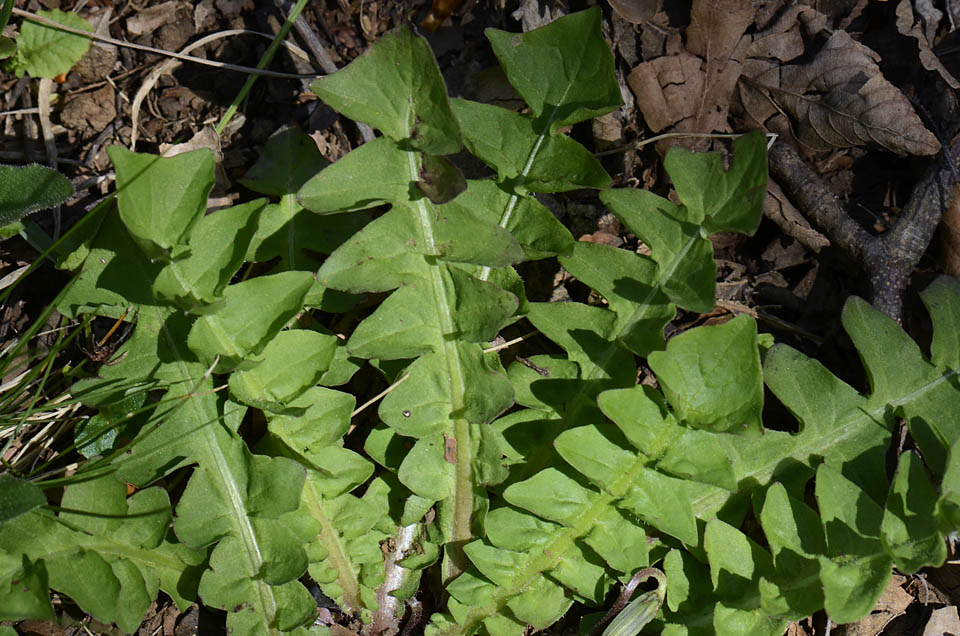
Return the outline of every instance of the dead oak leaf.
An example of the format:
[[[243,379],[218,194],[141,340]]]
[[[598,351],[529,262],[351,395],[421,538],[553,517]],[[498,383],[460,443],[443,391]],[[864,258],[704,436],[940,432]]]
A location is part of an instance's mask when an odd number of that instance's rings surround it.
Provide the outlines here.
[[[920,20],[914,21],[914,10],[909,0],[901,0],[896,9],[897,20],[896,25],[899,32],[904,35],[914,38],[917,42],[919,50],[919,59],[923,67],[927,70],[936,72],[951,88],[956,89],[960,88],[960,83],[945,67],[934,52]]]
[[[939,151],[940,143],[924,126],[904,95],[883,77],[877,64],[879,57],[874,51],[855,41],[844,31],[836,30],[817,55],[807,64],[784,66],[778,69],[770,69],[760,77],[747,81],[764,92],[796,122],[794,133],[801,143],[816,151],[864,145],[888,150],[901,155],[932,155]]]
[[[686,47],[675,54],[654,59],[635,67],[628,78],[628,83],[636,96],[638,105],[650,130],[657,132],[671,126],[678,132],[729,132],[728,118],[730,99],[742,69],[742,62],[751,39],[744,33],[754,19],[755,7],[752,0],[695,0],[691,9],[691,23],[686,32]]]
[[[642,63],[633,69],[627,80],[637,99],[637,106],[641,111],[647,126],[652,132],[659,132],[682,120],[694,118],[699,104],[698,96],[703,93],[705,74],[702,69],[702,59],[683,51],[676,55],[664,56]]]

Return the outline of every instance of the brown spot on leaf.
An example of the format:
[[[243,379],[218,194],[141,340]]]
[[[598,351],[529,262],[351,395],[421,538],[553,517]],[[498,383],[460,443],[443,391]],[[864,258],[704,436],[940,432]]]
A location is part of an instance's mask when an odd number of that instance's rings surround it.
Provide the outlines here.
[[[457,443],[455,438],[449,437],[444,433],[444,458],[448,463],[456,465],[457,461],[456,453],[457,449]]]

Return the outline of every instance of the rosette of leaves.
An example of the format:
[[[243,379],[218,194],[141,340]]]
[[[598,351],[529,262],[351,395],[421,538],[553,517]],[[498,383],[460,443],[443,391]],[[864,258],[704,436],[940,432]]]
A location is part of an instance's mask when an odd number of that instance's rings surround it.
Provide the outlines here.
[[[321,306],[329,299],[310,270],[297,229],[308,227],[326,236],[309,244],[313,252],[326,253],[356,227],[300,216],[293,192],[306,179],[274,174],[265,165],[283,161],[279,155],[305,145],[288,135],[269,145],[249,184],[278,198],[273,202],[260,199],[205,215],[208,194],[214,183],[214,162],[208,150],[164,158],[110,148],[117,175],[117,205],[104,213],[98,228],[67,262],[82,262],[78,276],[59,307],[67,315],[137,316],[133,335],[97,375],[74,386],[73,395],[102,412],[76,434],[86,453],[99,455],[121,479],[138,487],[150,484],[178,469],[190,476],[175,508],[173,531],[183,545],[209,551],[195,591],[207,606],[229,610],[227,625],[236,634],[302,633],[315,616],[315,601],[299,580],[310,563],[318,573],[333,554],[352,584],[340,584],[344,605],[362,609],[361,597],[382,578],[382,554],[366,579],[359,574],[377,553],[376,522],[358,530],[356,519],[340,523],[329,510],[347,511],[368,504],[346,493],[370,476],[372,464],[341,446],[355,398],[321,385],[345,383],[357,366],[347,360],[335,336],[319,328],[299,328],[291,319],[309,307]],[[254,450],[237,431],[251,406],[264,414],[269,432]],[[237,282],[233,280],[243,261],[262,259],[277,263],[268,273]],[[324,165],[315,149],[295,156],[315,171]],[[122,428],[124,435],[90,444],[110,428]],[[121,437],[134,438],[128,448],[119,445]]]
[[[567,17],[524,36],[489,30],[488,35],[510,81],[527,100],[531,111],[527,117],[496,107],[447,98],[442,78],[426,42],[404,30],[384,37],[344,70],[316,81],[312,89],[337,111],[382,131],[383,136],[356,149],[306,183],[297,195],[301,203],[318,214],[340,214],[387,204],[391,207],[331,254],[317,272],[322,286],[354,293],[392,292],[356,329],[346,344],[351,357],[403,361],[405,380],[382,401],[378,414],[384,424],[368,435],[365,450],[414,494],[406,502],[400,526],[416,524],[434,507],[436,521],[428,526],[430,541],[444,545],[443,580],[448,581],[465,567],[462,545],[480,533],[487,504],[486,489],[507,476],[488,424],[513,403],[513,391],[496,355],[484,353],[484,345],[526,309],[522,284],[512,266],[522,260],[570,252],[573,237],[529,193],[607,186],[610,178],[583,147],[558,132],[559,128],[610,111],[620,103],[611,56],[599,31],[600,12],[596,9]],[[497,180],[466,181],[444,156],[459,152],[464,145],[499,171]],[[421,547],[422,554],[401,564],[423,567],[437,550]]]
[[[474,567],[450,584],[449,615],[434,617],[431,634],[521,634],[528,624],[541,628],[559,619],[573,600],[598,605],[612,585],[661,558],[667,581],[666,606],[657,624],[664,634],[781,634],[788,623],[824,608],[838,622],[852,622],[869,613],[885,587],[893,566],[906,573],[944,563],[947,535],[957,530],[958,426],[954,415],[960,407],[960,354],[955,327],[960,310],[960,284],[944,276],[922,293],[935,329],[929,360],[898,326],[859,298],[849,300],[843,313],[843,325],[859,351],[870,380],[870,394],[862,395],[817,363],[787,346],[776,345],[766,353],[762,375],[754,320],[742,316],[721,326],[692,329],[648,357],[662,391],[645,386],[605,390],[597,399],[606,420],[584,422],[559,434],[553,444],[563,461],[505,489],[506,505],[490,511],[485,522],[486,538],[464,547]],[[797,433],[760,428],[763,381],[800,422]],[[885,473],[884,458],[899,417],[906,421],[924,459],[911,450],[902,454],[892,478]],[[743,528],[752,508],[765,540]],[[531,384],[530,394],[548,396],[551,378],[541,378],[542,389]],[[804,497],[809,479],[814,479],[815,506]]]

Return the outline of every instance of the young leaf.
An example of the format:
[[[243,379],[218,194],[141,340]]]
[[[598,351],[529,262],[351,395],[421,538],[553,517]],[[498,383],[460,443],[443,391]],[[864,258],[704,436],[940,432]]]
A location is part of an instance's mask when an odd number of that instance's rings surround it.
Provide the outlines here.
[[[25,21],[17,41],[16,55],[13,61],[14,73],[21,78],[25,72],[34,77],[51,78],[67,73],[86,53],[90,45],[90,39],[85,37],[31,21]],[[76,14],[55,9],[38,11],[36,15],[72,28],[91,32],[91,26]]]
[[[426,154],[422,154],[422,161],[420,171],[420,178],[416,183],[417,187],[429,198],[432,203],[439,205],[453,200],[466,189],[467,185],[466,181],[459,169],[448,160],[443,157]]]
[[[608,112],[621,104],[621,97],[613,69],[613,60],[600,32],[600,12],[594,9],[563,17],[544,27],[525,34],[515,35],[491,29],[486,32],[509,80],[532,108],[532,116],[519,116],[493,106],[457,101],[455,106],[468,148],[497,170],[500,199],[492,209],[500,226],[514,233],[529,258],[539,258],[568,251],[573,239],[569,233],[547,219],[543,209],[524,193],[529,191],[548,192],[580,187],[605,187],[610,180],[594,158],[575,142],[557,134],[559,128]],[[491,272],[485,268],[479,273],[480,279],[489,279]]]

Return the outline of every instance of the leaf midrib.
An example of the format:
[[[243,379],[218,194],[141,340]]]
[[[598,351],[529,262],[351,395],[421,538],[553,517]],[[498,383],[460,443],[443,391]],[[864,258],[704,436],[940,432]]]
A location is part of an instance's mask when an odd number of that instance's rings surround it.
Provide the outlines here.
[[[199,462],[221,481],[227,494],[228,504],[234,513],[232,517],[238,538],[243,546],[251,567],[250,580],[260,598],[261,606],[264,611],[263,624],[269,634],[274,632],[270,625],[277,612],[278,605],[270,585],[256,576],[264,563],[263,555],[242,496],[229,468],[228,460],[218,442],[214,427],[222,424],[219,417],[208,418],[202,411],[202,405],[215,399],[211,394],[200,396],[192,396],[188,398],[188,408],[193,412],[197,422],[216,422],[211,425],[202,427],[201,437],[206,458],[197,457]],[[181,349],[183,343],[175,338],[169,331],[165,323],[162,323],[161,332],[169,347],[176,355],[176,368],[182,382],[187,383],[194,380],[185,361],[191,356]],[[191,393],[195,392],[205,383],[211,383],[206,374],[195,382]]]

